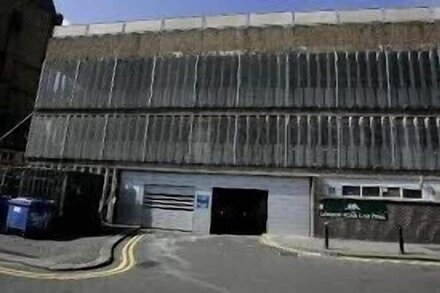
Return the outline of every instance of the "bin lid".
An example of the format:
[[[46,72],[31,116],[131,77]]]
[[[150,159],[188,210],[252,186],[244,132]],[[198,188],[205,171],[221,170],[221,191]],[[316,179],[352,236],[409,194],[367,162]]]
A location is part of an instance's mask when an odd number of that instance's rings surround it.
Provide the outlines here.
[[[31,198],[19,197],[18,198],[14,198],[9,200],[9,204],[15,205],[26,206],[30,206],[32,204],[32,200]]]
[[[49,205],[53,204],[53,201],[44,199],[40,199],[28,197],[17,197],[19,198],[14,198],[9,200],[9,204],[13,205],[28,206],[35,205],[35,204],[39,205],[43,204],[44,205]]]

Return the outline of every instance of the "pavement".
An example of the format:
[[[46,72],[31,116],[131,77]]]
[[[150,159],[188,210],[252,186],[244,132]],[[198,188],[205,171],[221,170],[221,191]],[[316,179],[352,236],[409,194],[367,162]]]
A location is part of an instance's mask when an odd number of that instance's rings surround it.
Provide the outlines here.
[[[115,247],[129,234],[135,230],[131,228],[120,228],[116,229],[108,229],[100,235],[84,237],[67,237],[47,240],[43,239],[28,239],[20,236],[0,234],[0,261],[4,263],[17,264],[35,268],[53,271],[67,271],[92,269],[104,266],[110,264],[113,260]]]
[[[198,236],[181,233],[164,233],[145,234],[134,247],[135,265],[129,270],[106,277],[72,280],[53,280],[22,277],[0,274],[0,281],[2,292],[26,293],[39,292],[51,293],[60,292],[66,293],[153,292],[206,293],[216,292],[225,293],[246,292],[259,293],[268,292],[279,293],[289,292],[314,293],[318,292],[335,293],[356,292],[360,293],[375,292],[423,293],[440,292],[439,267],[421,267],[390,263],[372,263],[348,261],[329,257],[298,257],[294,255],[282,254],[275,250],[260,244],[258,237],[229,236]],[[83,273],[94,273],[87,271]]]
[[[329,249],[325,249],[324,239],[318,238],[289,235],[273,235],[265,234],[260,238],[260,242],[267,245],[285,252],[301,255],[305,255],[347,257],[369,259],[395,260],[402,261],[406,261],[429,262],[427,263],[438,262],[440,266],[440,245],[436,244],[404,244],[405,253],[401,255],[398,242],[376,242],[355,240],[335,239],[329,239]]]

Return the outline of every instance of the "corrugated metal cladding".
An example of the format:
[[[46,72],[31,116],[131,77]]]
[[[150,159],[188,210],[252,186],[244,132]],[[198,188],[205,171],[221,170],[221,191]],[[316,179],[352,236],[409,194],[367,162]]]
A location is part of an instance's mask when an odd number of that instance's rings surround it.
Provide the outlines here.
[[[388,116],[352,114],[347,116],[318,114],[302,115],[197,115],[193,114],[171,115],[152,114],[148,115],[133,114],[109,115],[38,115],[33,118],[27,152],[27,156],[35,158],[97,160],[173,164],[194,164],[238,166],[273,167],[344,168],[364,169],[375,168],[393,170],[440,170],[440,116],[408,116],[404,115]]]
[[[212,201],[212,191],[213,187],[226,188],[235,188],[256,189],[268,191],[268,214],[267,229],[268,233],[292,234],[309,236],[310,230],[310,202],[309,179],[305,178],[287,179],[249,176],[205,175],[124,171],[121,175],[121,190],[117,204],[117,222],[123,224],[140,224],[145,227],[153,227],[167,229],[173,229],[203,233],[209,233]],[[208,209],[195,206],[195,198],[201,194],[210,198]]]
[[[432,109],[440,107],[439,89],[440,73],[440,64],[437,50],[427,51],[377,52],[330,52],[317,54],[307,53],[223,55],[190,55],[179,57],[160,57],[141,59],[58,60],[46,62],[39,93],[36,105],[37,109],[103,109],[181,107],[185,108],[200,107],[204,108],[221,107],[292,107],[329,109],[333,108],[352,109]]]
[[[292,52],[281,54],[267,54],[193,55],[139,59],[99,59],[50,61],[46,63],[36,105],[37,113],[33,118],[26,155],[34,159],[60,159],[149,163],[268,167],[292,167],[344,169],[423,170],[440,170],[440,115],[436,114],[440,106],[440,62],[437,50],[425,51],[377,52],[330,52],[317,54]]]

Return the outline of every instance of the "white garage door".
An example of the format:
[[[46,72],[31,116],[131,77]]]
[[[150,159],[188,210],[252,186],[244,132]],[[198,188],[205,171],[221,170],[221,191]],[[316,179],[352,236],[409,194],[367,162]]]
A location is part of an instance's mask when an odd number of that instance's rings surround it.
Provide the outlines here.
[[[142,220],[142,226],[148,228],[153,228],[168,229],[186,231],[192,231],[194,211],[194,188],[186,186],[160,185],[147,185],[144,185],[143,207]]]
[[[279,185],[272,185],[270,189],[268,200],[268,233],[294,235],[310,236],[310,200],[309,179],[305,178],[296,178],[285,182],[285,184]]]

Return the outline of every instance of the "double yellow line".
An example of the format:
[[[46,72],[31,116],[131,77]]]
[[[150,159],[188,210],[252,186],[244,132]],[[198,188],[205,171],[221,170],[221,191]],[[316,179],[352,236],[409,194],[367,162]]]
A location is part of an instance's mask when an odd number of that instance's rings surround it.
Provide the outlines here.
[[[144,235],[136,235],[130,239],[122,249],[122,260],[118,266],[114,268],[108,270],[93,272],[57,273],[41,273],[29,271],[19,270],[2,267],[0,267],[0,274],[8,275],[16,277],[20,277],[27,278],[45,280],[79,280],[95,278],[99,278],[106,277],[125,272],[131,269],[136,263],[134,253],[134,249],[136,245],[141,239]]]

